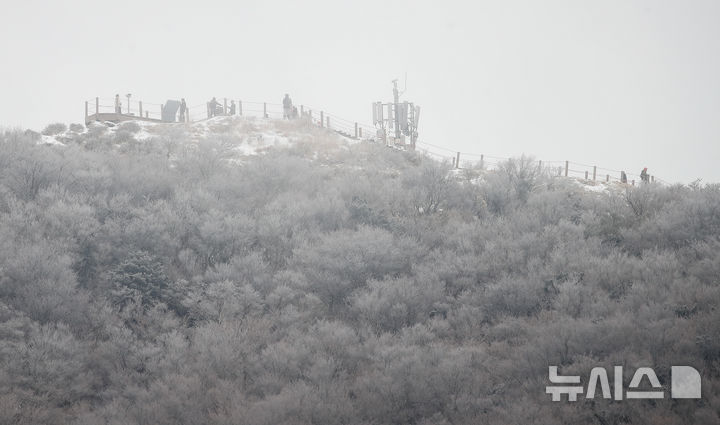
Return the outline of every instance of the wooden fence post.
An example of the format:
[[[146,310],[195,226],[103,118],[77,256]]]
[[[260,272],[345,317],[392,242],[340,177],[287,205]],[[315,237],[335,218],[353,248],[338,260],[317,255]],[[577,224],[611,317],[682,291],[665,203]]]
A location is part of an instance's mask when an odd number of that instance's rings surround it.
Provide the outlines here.
[[[606,176],[606,182],[609,182],[610,177],[608,173]]]
[[[264,111],[263,109],[264,118],[268,118],[267,109],[267,104],[265,102],[263,103]]]
[[[362,138],[363,136],[362,131],[362,127],[360,127],[359,130],[359,137]]]
[[[565,177],[568,177],[569,165],[569,161],[565,161]]]
[[[585,180],[588,180],[588,171],[585,171]]]
[[[358,124],[356,121],[354,124],[354,136],[356,140],[358,137]]]
[[[596,173],[597,167],[595,166],[593,166],[593,181],[596,181]]]
[[[460,163],[460,152],[457,152],[456,163],[456,168],[461,168],[459,167]]]
[[[480,157],[480,168],[483,169],[484,167],[484,154],[481,154]]]

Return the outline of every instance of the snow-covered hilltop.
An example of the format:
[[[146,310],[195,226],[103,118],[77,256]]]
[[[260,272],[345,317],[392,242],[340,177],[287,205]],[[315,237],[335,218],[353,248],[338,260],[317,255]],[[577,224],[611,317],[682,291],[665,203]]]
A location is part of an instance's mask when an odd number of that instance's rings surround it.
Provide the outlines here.
[[[242,162],[243,158],[262,154],[274,149],[298,149],[314,158],[325,157],[339,150],[347,150],[349,146],[361,141],[327,128],[322,128],[305,119],[291,120],[269,119],[241,116],[219,116],[206,120],[187,124],[181,123],[174,124],[139,121],[128,121],[120,123],[102,122],[93,122],[86,127],[75,124],[68,126],[54,124],[45,129],[44,134],[33,133],[39,144],[66,146],[73,143],[88,146],[106,144],[121,150],[141,145],[161,144],[167,147],[170,158],[181,152],[203,146],[220,151],[224,159],[233,162]],[[463,169],[455,168],[450,170],[450,176],[455,179],[469,181],[475,184],[483,184],[487,176],[494,174],[504,163],[478,165],[466,162]],[[593,181],[577,177],[557,177],[586,191],[599,193],[624,191],[629,186],[616,181]],[[549,174],[555,172],[545,167],[541,172]],[[366,142],[377,143],[375,139],[365,139]],[[419,155],[427,155],[421,149]]]
[[[109,122],[93,122],[86,127],[75,125],[68,127],[57,125],[57,131],[44,131],[37,141],[44,144],[65,145],[71,143],[94,143],[98,140],[112,140],[120,146],[127,143],[172,140],[182,146],[217,140],[221,140],[225,148],[235,150],[238,155],[255,155],[275,147],[289,146],[322,140],[341,146],[355,141],[331,130],[320,128],[302,119],[292,121],[251,117],[231,116],[222,116],[187,124],[174,124],[139,121],[128,121],[117,124]]]

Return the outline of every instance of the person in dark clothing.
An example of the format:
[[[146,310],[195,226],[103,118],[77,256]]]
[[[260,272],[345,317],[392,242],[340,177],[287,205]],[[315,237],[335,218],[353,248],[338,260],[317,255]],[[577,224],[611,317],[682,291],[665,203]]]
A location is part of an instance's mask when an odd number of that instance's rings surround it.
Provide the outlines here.
[[[234,101],[235,100],[232,100],[229,109],[229,114],[230,116],[234,116],[236,112],[236,105]]]
[[[283,99],[283,118],[286,119],[290,119],[292,114],[292,107],[293,109],[292,101],[287,93],[285,95]]]
[[[178,114],[179,114],[179,119],[178,117],[179,122],[185,122],[186,120],[186,113],[187,107],[186,102],[184,98],[182,98],[181,101]]]
[[[645,167],[641,172],[640,174],[641,180],[644,183],[649,183],[649,175],[647,172],[647,167]]]
[[[621,171],[621,183],[623,183],[627,184],[627,176],[625,172],[623,171]]]
[[[216,116],[218,111],[218,107],[220,106],[219,102],[217,101],[215,97],[214,96],[208,104],[208,118]]]

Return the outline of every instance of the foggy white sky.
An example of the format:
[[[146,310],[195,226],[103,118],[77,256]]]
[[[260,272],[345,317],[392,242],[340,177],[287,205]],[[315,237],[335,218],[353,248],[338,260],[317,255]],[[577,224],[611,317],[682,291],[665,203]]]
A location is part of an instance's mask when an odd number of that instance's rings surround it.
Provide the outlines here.
[[[132,93],[133,98],[155,103],[185,97],[190,105],[204,102],[212,96],[279,103],[287,91],[297,104],[315,105],[342,117],[370,123],[372,102],[391,98],[391,80],[408,75],[406,99],[423,106],[419,139],[452,149],[506,157],[526,153],[544,160],[568,160],[638,173],[643,166],[666,181],[720,180],[720,1],[581,1],[577,0],[511,1],[342,1],[338,0],[248,1],[31,1],[2,0],[0,19],[0,126],[21,126],[39,130],[51,122],[83,122],[84,99]]]

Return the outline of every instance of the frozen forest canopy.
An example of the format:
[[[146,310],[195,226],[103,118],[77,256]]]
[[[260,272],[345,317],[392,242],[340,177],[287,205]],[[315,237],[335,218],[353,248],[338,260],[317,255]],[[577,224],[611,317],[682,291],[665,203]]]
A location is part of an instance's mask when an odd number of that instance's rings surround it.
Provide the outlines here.
[[[714,424],[720,419],[720,184],[648,185],[595,192],[537,167],[537,162],[524,158],[510,160],[495,170],[452,171],[449,164],[368,142],[352,143],[335,134],[300,123],[236,118],[208,120],[201,128],[174,125],[148,129],[134,122],[114,126],[50,125],[43,134],[7,130],[0,133],[0,423],[15,424],[434,424]],[[558,365],[565,375],[587,375],[592,367],[624,366],[626,384],[637,367],[652,367],[666,384],[671,365],[692,365],[702,376],[702,400],[585,400],[555,403],[545,391],[550,365]]]

